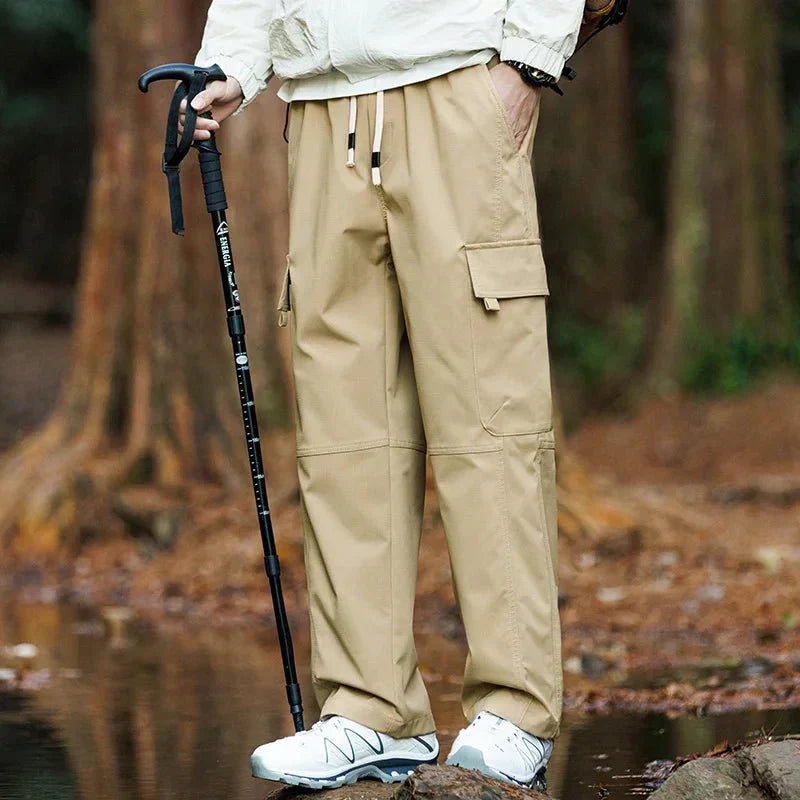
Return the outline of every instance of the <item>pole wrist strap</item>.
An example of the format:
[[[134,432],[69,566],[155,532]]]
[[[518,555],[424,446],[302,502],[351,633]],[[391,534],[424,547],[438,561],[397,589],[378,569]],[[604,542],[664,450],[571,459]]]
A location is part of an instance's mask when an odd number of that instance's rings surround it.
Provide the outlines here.
[[[198,114],[192,106],[193,99],[204,89],[208,75],[204,70],[196,70],[188,88],[184,82],[180,83],[176,89],[171,102],[167,121],[162,169],[167,178],[172,228],[174,234],[183,235],[185,229],[180,178],[180,164],[189,152],[192,146]],[[187,101],[183,134],[178,138],[178,129],[181,105],[184,99]]]

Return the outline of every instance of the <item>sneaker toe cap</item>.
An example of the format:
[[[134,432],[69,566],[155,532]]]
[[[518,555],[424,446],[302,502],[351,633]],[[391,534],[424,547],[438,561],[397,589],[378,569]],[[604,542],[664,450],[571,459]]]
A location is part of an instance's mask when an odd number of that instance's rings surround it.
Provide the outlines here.
[[[272,742],[257,747],[252,753],[250,758],[251,764],[254,774],[264,775],[266,773],[284,772],[291,767],[287,753],[282,752],[283,748],[280,747],[278,742]]]

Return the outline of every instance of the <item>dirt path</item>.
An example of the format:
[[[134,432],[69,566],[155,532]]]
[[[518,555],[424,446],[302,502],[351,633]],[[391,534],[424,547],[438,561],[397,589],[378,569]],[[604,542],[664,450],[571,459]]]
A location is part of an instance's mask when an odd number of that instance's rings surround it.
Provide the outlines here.
[[[673,685],[674,705],[694,702],[700,707],[726,701],[727,689],[738,682],[767,704],[800,698],[800,456],[800,381],[786,377],[747,395],[710,401],[686,398],[648,403],[631,418],[592,420],[569,440],[573,455],[587,466],[606,489],[608,501],[650,510],[639,531],[620,535],[616,548],[572,546],[567,541],[562,549],[562,589],[569,597],[563,612],[567,665],[577,671],[579,658],[590,667],[573,676],[572,687],[589,689],[586,672],[627,674],[640,670],[656,671],[692,661],[707,665],[684,687]],[[709,690],[691,698],[688,684]],[[727,700],[747,702],[746,693]]]

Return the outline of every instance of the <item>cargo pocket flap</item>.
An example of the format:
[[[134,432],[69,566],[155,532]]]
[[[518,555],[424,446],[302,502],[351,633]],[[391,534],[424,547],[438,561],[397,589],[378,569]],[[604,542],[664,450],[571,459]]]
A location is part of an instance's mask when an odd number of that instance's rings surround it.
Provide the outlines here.
[[[545,267],[540,239],[470,244],[465,246],[468,265],[473,291],[476,298],[483,299],[487,311],[498,311],[500,307],[499,299],[534,296],[545,296],[549,294]]]

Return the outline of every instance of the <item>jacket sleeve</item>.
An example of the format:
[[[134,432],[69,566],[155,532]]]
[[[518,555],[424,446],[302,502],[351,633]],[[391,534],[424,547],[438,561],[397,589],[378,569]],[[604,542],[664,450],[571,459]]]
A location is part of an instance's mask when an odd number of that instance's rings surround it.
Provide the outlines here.
[[[508,0],[501,54],[501,59],[520,61],[556,77],[560,77],[566,61],[574,52],[583,15],[585,0]]]
[[[212,0],[200,50],[195,58],[195,64],[203,66],[218,64],[226,74],[237,79],[243,89],[244,101],[236,113],[241,111],[264,90],[273,72],[268,39],[268,27],[272,17],[276,0]]]

